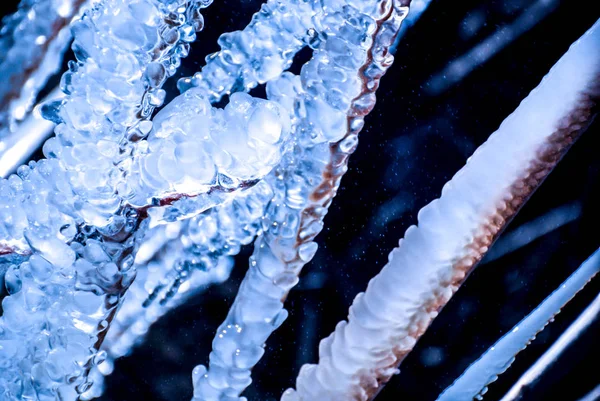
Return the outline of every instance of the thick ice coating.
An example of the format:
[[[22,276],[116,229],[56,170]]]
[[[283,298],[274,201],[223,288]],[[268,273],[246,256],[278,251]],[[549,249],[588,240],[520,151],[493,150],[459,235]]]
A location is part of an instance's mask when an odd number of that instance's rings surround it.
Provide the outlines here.
[[[127,180],[132,197],[127,201],[134,205],[152,204],[151,197],[165,198],[172,194],[193,196],[212,187],[235,188],[242,183],[259,179],[268,173],[280,160],[290,135],[290,124],[288,112],[275,102],[252,97],[244,93],[236,93],[231,96],[229,104],[223,109],[212,107],[209,101],[203,97],[200,89],[193,88],[178,97],[156,115],[153,121],[153,128],[145,142],[139,147]]]

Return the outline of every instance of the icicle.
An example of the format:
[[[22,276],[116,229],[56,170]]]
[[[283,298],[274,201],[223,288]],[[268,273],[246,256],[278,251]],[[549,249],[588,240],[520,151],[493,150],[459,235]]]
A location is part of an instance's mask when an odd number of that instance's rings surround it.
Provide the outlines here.
[[[288,390],[281,399],[285,401],[322,401],[371,400],[397,371],[398,366],[476,264],[480,261],[502,229],[529,197],[591,120],[600,92],[600,23],[597,22],[561,59],[539,85],[502,124],[498,130],[473,155],[462,169],[443,188],[442,195],[419,212],[418,225],[410,227],[396,249],[391,252],[388,263],[376,277],[371,280],[365,293],[359,294],[350,309],[348,320],[340,322],[333,333],[320,344],[318,365],[303,365],[296,383],[297,390]]]
[[[505,372],[510,366],[518,353],[526,348],[560,311],[600,270],[600,250],[598,250],[586,261],[563,283],[533,311],[497,342],[476,361],[470,365],[462,375],[438,397],[437,401],[446,401],[480,399],[487,391],[487,386],[497,380],[498,376]]]

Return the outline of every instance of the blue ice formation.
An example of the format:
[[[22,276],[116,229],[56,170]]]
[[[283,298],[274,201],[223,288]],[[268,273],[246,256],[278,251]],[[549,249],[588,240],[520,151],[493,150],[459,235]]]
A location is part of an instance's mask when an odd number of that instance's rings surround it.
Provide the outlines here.
[[[19,168],[18,174],[0,182],[0,264],[6,266],[5,282],[8,293],[3,295],[3,315],[0,319],[0,393],[5,400],[37,400],[72,399],[87,391],[92,384],[87,378],[87,372],[105,358],[98,350],[125,291],[135,276],[133,265],[134,233],[139,224],[141,213],[128,205],[119,190],[135,147],[130,138],[145,130],[147,118],[164,97],[160,84],[174,71],[203,22],[199,11],[206,3],[194,1],[141,1],[105,0],[89,10],[72,28],[75,38],[73,47],[78,60],[70,63],[68,72],[63,76],[62,87],[67,96],[61,103],[48,106],[44,114],[58,123],[56,136],[44,146],[45,159]]]
[[[251,370],[263,355],[265,341],[285,320],[287,313],[283,308],[283,301],[291,288],[296,285],[301,268],[311,260],[317,249],[314,239],[323,227],[323,219],[346,169],[347,159],[356,147],[358,134],[363,126],[363,118],[373,107],[379,79],[394,60],[388,52],[407,9],[391,2],[384,7],[377,1],[363,2],[313,2],[310,45],[313,49],[313,57],[302,69],[300,77],[287,72],[267,83],[267,98],[289,108],[292,118],[292,131],[296,146],[264,180],[272,186],[274,194],[263,219],[263,232],[256,241],[248,272],[227,317],[218,329],[214,338],[209,367],[197,366],[193,373],[195,401],[244,400],[240,395],[251,382]]]

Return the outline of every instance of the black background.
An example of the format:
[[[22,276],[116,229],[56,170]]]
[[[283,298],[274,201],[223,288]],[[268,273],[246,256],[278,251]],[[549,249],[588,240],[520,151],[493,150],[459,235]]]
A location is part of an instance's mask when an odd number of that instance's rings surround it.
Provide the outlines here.
[[[368,281],[387,261],[387,256],[408,227],[415,223],[418,210],[439,195],[442,187],[541,79],[572,43],[600,17],[598,1],[563,1],[551,14],[449,90],[439,96],[428,95],[426,84],[431,76],[502,26],[515,20],[534,0],[435,0],[415,27],[409,30],[398,48],[395,64],[381,82],[376,109],[369,116],[358,147],[318,241],[320,249],[312,263],[306,266],[299,288],[292,291],[286,304],[291,316],[268,341],[266,355],[253,372],[254,382],[245,394],[250,400],[277,401],[283,390],[293,385],[301,364],[317,361],[318,341],[329,334],[339,320],[344,319],[354,296],[365,289]],[[377,399],[383,401],[401,400],[431,401],[475,359],[536,306],[600,245],[600,197],[597,193],[600,170],[600,125],[597,120],[568,154],[507,230],[507,233],[561,206],[578,202],[583,214],[576,220],[495,261],[481,265],[449,303],[401,367],[401,375],[394,377]],[[245,249],[238,259],[232,278],[169,314],[153,327],[144,345],[136,349],[132,355],[117,362],[115,372],[107,381],[107,390],[101,400],[179,401],[192,398],[191,372],[194,365],[207,362],[212,336],[227,312],[246,269],[250,249]],[[597,322],[527,396],[527,400],[578,400],[599,382],[597,362],[600,357]],[[219,49],[215,41],[220,33],[243,28],[261,2],[245,0],[217,0],[204,12],[206,24],[179,76],[193,74],[203,63],[204,56]],[[485,400],[499,400],[518,377],[547,349],[600,290],[600,279],[595,280],[539,335],[537,340],[518,356],[512,368],[491,386]],[[4,14],[16,9],[16,0],[3,0]],[[176,94],[174,78],[166,85],[171,97]],[[305,51],[298,56],[298,64],[310,55]],[[481,24],[469,34],[474,21]]]

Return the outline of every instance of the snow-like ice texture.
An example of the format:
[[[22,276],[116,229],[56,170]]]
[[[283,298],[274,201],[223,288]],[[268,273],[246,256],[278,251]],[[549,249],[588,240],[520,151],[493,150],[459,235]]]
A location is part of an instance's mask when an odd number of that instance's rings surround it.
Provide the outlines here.
[[[296,384],[297,390],[289,390],[282,396],[282,401],[336,401],[372,399],[397,370],[399,364],[469,273],[489,248],[500,231],[557,163],[569,146],[587,126],[593,116],[593,109],[600,94],[600,24],[598,21],[561,59],[539,85],[503,123],[499,128],[442,190],[442,196],[421,210],[418,216],[418,226],[410,227],[396,249],[390,254],[389,262],[369,284],[366,292],[358,295],[350,309],[348,320],[340,322],[333,333],[319,344],[319,364],[303,366]]]
[[[253,17],[248,26],[242,30],[223,34],[218,40],[221,50],[206,57],[206,66],[192,77],[180,79],[178,86],[182,92],[192,87],[198,87],[210,101],[218,101],[224,95],[232,92],[248,90],[259,84],[267,82],[280,76],[282,72],[291,66],[294,55],[314,38],[312,19],[315,13],[314,3],[318,0],[268,0]]]
[[[163,93],[160,86],[166,77],[174,72],[196,31],[203,26],[199,10],[208,3],[190,1],[126,0],[106,0],[90,10],[73,26],[74,50],[79,61],[70,63],[70,71],[63,76],[62,87],[67,96],[60,104],[47,107],[46,114],[59,124],[55,131],[56,137],[45,144],[44,151],[48,159],[19,168],[18,173],[0,182],[0,265],[8,266],[5,280],[8,293],[3,300],[3,315],[0,319],[0,397],[4,400],[37,400],[74,399],[92,384],[85,378],[91,367],[102,362],[103,354],[97,353],[122,297],[134,276],[133,257],[134,233],[143,214],[129,207],[119,189],[136,146],[131,142],[148,127],[145,119],[162,100]]]
[[[0,88],[0,126],[0,138],[11,133],[19,121],[24,119],[32,107],[36,97],[49,78],[60,70],[63,55],[71,39],[69,24],[81,9],[89,7],[93,0],[22,0],[17,11],[13,14],[4,18],[0,32],[0,69],[3,73],[3,84]]]
[[[240,394],[251,382],[251,370],[264,353],[264,343],[272,332],[283,322],[287,315],[282,303],[288,292],[298,281],[298,275],[303,266],[311,260],[317,249],[314,239],[323,227],[322,220],[336,192],[341,177],[346,171],[348,158],[355,148],[364,117],[374,107],[376,90],[380,79],[394,59],[388,51],[407,11],[402,2],[363,1],[359,2],[328,1],[316,4],[315,34],[311,44],[314,50],[313,59],[303,67],[300,77],[287,73],[267,84],[267,96],[293,112],[292,125],[295,147],[265,180],[272,186],[275,196],[269,205],[263,221],[264,232],[257,240],[249,269],[227,318],[220,327],[214,340],[209,369],[199,365],[193,372],[194,400],[240,400]]]
[[[533,311],[497,342],[476,361],[470,365],[464,373],[438,397],[438,401],[447,401],[480,399],[487,391],[487,387],[509,368],[518,353],[526,348],[554,317],[600,270],[600,250],[598,250],[586,261],[563,283]]]

